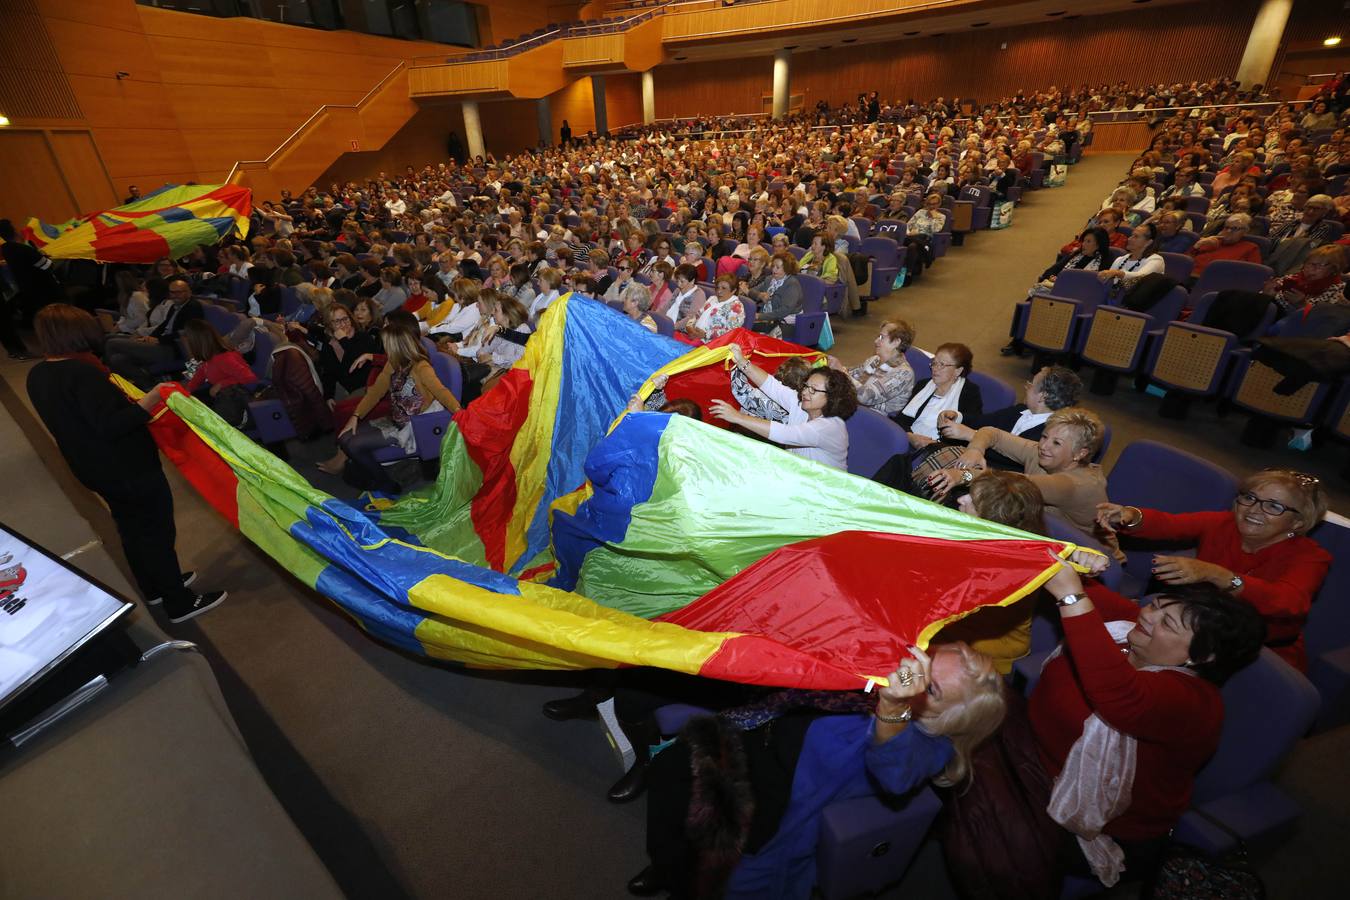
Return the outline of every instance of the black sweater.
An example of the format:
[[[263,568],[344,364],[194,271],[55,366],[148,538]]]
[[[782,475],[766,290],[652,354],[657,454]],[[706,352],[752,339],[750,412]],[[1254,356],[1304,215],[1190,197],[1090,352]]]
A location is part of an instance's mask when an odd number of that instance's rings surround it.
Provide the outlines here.
[[[151,417],[109,381],[108,375],[92,364],[76,359],[42,361],[30,370],[27,380],[27,390],[36,412],[51,433],[74,474],[87,487],[97,492],[151,472],[162,472],[157,447],[146,426]]]

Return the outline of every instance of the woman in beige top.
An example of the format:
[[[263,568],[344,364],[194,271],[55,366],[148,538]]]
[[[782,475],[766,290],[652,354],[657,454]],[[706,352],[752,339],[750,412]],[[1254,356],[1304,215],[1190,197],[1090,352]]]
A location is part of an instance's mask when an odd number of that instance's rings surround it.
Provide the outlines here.
[[[985,469],[984,451],[992,449],[1023,464],[1023,472],[1041,492],[1046,509],[1053,509],[1086,534],[1096,533],[1096,505],[1106,501],[1106,477],[1101,467],[1090,462],[1101,446],[1104,430],[1103,422],[1093,413],[1080,407],[1068,407],[1054,412],[1047,420],[1039,441],[1031,441],[992,427],[981,428],[974,435],[954,468],[940,470],[929,477],[935,499],[940,501],[954,486],[969,482],[967,471]]]

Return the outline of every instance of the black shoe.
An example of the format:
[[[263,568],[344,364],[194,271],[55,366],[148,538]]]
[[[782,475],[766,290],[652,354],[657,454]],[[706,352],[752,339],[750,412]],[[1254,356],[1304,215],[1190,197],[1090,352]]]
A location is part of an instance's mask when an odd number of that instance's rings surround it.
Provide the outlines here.
[[[581,719],[596,719],[598,715],[596,708],[596,698],[590,691],[584,691],[576,696],[549,701],[543,704],[542,711],[545,716],[556,721],[563,721]]]
[[[10,359],[16,361],[32,361],[35,357],[24,352],[10,352],[9,355]]]
[[[1023,347],[1018,341],[1013,341],[998,350],[1001,356],[1021,356],[1023,352]]]
[[[649,866],[628,881],[627,890],[631,895],[646,897],[654,896],[665,890],[665,886],[655,872],[653,866]]]
[[[607,796],[610,802],[617,803],[626,803],[638,799],[645,791],[645,778],[649,760],[640,756],[628,771],[609,789]]]
[[[178,602],[170,602],[165,604],[169,622],[177,624],[186,621],[204,613],[218,605],[227,598],[227,593],[223,591],[216,591],[203,594],[192,595],[186,600]]]
[[[191,586],[194,582],[197,576],[196,571],[190,571],[181,573],[182,585],[185,588]],[[164,597],[155,597],[147,601],[147,605],[158,605],[162,603]]]

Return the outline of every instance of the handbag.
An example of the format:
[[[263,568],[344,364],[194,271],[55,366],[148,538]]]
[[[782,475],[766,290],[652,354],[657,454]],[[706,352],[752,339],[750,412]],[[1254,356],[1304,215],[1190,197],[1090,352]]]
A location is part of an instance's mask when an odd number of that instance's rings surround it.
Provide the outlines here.
[[[994,204],[991,215],[990,229],[995,230],[1009,227],[1012,223],[1014,204],[1009,201]]]
[[[1145,896],[1149,900],[1264,900],[1267,895],[1264,883],[1249,861],[1247,848],[1240,836],[1220,820],[1198,809],[1190,810],[1231,837],[1236,843],[1235,849],[1219,857],[1212,857],[1193,847],[1176,841],[1166,849],[1158,870]]]

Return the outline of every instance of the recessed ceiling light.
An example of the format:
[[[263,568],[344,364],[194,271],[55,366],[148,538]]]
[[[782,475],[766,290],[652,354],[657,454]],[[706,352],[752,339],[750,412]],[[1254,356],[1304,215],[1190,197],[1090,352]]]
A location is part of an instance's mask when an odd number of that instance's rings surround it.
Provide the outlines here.
[[[975,28],[980,28],[988,26],[990,23],[986,21],[986,22],[971,23],[970,27]]]
[[[674,59],[676,61],[682,61],[687,60],[688,56],[675,56]]]
[[[1323,45],[1327,47],[1333,47],[1339,45],[1342,39],[1340,36],[1333,36],[1325,39],[1324,38]]]
[[[783,49],[788,50],[793,50],[798,49],[798,45],[788,45],[783,47]]]
[[[1136,5],[1140,5],[1152,2],[1152,0],[1131,0],[1132,3]]]
[[[1065,15],[1065,11],[1055,11],[1046,13],[1046,17],[1057,17]]]
[[[826,50],[831,49],[832,45],[824,45],[818,48],[820,50]]]
[[[915,36],[920,34],[920,31],[910,31],[904,32],[904,36]]]
[[[841,39],[841,43],[850,44],[856,42],[857,38],[844,38],[846,39]]]

